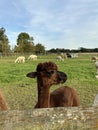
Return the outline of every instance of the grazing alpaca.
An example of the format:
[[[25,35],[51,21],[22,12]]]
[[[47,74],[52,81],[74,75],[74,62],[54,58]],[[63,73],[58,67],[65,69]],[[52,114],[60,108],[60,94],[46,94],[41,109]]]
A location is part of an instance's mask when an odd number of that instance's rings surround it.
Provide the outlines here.
[[[60,55],[56,57],[57,61],[64,61],[64,57],[63,59],[62,56],[61,57]]]
[[[58,69],[55,63],[51,62],[46,62],[42,63],[39,63],[37,67],[36,72],[32,72],[27,74],[27,77],[33,78],[37,77],[38,93],[38,102],[35,107],[36,108],[41,108],[58,107],[63,107],[74,106],[78,106],[79,104],[79,99],[77,94],[75,90],[71,88],[66,86],[62,87],[59,88],[54,91],[50,94],[50,87],[55,84],[64,83],[67,79],[67,75],[65,73],[58,71]]]
[[[23,56],[19,56],[15,61],[15,63],[24,63],[25,61],[25,57]]]
[[[32,54],[32,56],[31,54],[28,58],[28,60],[32,59],[30,60],[37,60],[37,56]]]
[[[8,110],[9,108],[7,105],[7,104],[1,91],[0,92],[0,110]]]

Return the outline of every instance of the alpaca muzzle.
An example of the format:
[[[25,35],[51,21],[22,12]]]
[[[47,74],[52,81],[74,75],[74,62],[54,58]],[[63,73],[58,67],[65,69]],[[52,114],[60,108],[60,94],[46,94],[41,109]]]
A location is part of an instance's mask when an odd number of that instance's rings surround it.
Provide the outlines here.
[[[64,72],[58,71],[59,78],[59,82],[62,83],[63,83],[67,80],[67,76]]]

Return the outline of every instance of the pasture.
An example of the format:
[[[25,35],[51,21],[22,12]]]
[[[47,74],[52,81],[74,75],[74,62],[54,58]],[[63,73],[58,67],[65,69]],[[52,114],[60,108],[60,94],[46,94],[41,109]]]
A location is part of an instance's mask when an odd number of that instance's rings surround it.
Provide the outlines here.
[[[27,73],[35,70],[38,63],[48,61],[52,61],[56,63],[58,67],[59,70],[64,72],[68,75],[68,79],[64,84],[56,85],[51,87],[51,91],[57,88],[58,87],[66,85],[76,89],[80,97],[81,105],[82,106],[92,106],[94,99],[95,96],[98,92],[98,79],[95,78],[96,72],[95,65],[94,67],[94,62],[92,61],[91,60],[92,55],[97,55],[95,54],[79,54],[79,57],[77,58],[70,59],[66,59],[63,61],[57,61],[56,58],[57,55],[53,55],[52,54],[48,55],[42,55],[38,56],[38,60],[35,61],[31,60],[26,60],[26,62],[24,63],[14,63],[14,60],[17,58],[13,56],[5,57],[1,57],[0,60],[0,88],[4,94],[7,101],[11,109],[17,109],[21,110],[26,109],[32,109],[36,103],[37,101],[37,92],[36,79],[31,79],[27,77],[26,76]]]

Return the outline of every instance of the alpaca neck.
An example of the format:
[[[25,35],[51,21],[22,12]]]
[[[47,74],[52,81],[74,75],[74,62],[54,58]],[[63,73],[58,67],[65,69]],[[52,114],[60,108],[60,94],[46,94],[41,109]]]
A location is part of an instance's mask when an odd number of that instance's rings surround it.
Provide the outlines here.
[[[49,108],[50,106],[50,87],[49,87],[38,85],[38,108]]]

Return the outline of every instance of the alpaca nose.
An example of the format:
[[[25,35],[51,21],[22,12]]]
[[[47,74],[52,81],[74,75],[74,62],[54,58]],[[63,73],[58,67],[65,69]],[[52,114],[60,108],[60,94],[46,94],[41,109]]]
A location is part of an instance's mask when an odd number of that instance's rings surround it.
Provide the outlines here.
[[[59,80],[62,84],[63,83],[67,80],[67,74],[63,73],[65,72],[60,72],[59,70]]]

